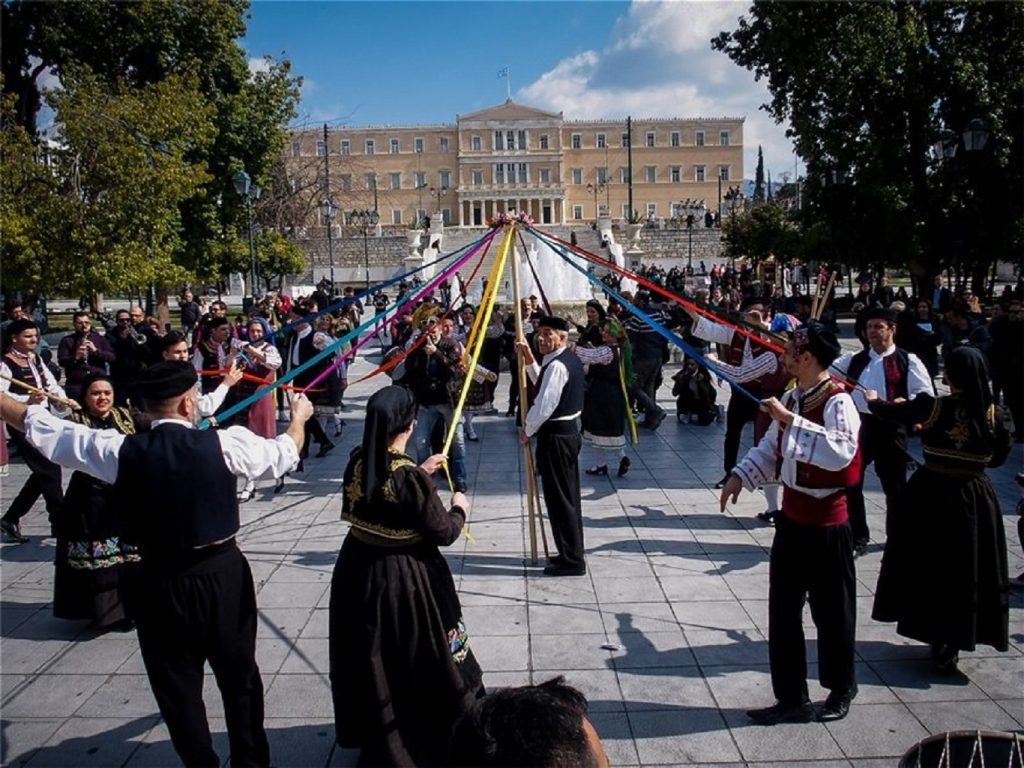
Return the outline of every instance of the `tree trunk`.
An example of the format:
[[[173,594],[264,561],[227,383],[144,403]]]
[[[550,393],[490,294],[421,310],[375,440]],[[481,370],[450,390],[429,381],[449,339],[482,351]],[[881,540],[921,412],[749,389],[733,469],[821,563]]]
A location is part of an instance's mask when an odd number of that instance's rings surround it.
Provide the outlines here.
[[[102,292],[95,292],[91,294],[91,301],[93,310],[96,314],[104,311],[104,296]]]
[[[159,286],[156,291],[156,316],[162,329],[166,329],[171,322],[170,318],[169,297],[167,286]]]

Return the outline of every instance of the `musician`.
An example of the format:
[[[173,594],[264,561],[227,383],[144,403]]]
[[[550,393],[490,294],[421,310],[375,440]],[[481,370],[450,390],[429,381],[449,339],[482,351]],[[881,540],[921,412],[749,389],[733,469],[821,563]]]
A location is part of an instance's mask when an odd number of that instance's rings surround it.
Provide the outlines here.
[[[81,394],[81,383],[90,375],[106,374],[110,365],[115,359],[114,351],[104,336],[91,329],[91,319],[88,311],[76,311],[73,315],[74,332],[64,337],[58,345],[58,362],[65,372],[65,390],[68,396],[78,400]]]
[[[30,404],[44,404],[57,416],[63,417],[70,412],[70,408],[11,383],[9,378],[48,393],[61,399],[66,399],[65,393],[36,351],[39,343],[38,326],[28,318],[12,320],[7,329],[10,346],[0,363],[0,390],[16,402]],[[63,497],[61,469],[27,442],[23,431],[11,427],[10,437],[29,469],[31,474],[0,520],[0,530],[6,540],[21,543],[29,541],[21,532],[20,521],[29,511],[41,494],[44,498],[51,528],[60,517],[63,507]]]
[[[274,440],[257,437],[243,427],[203,431],[192,428],[197,420],[197,374],[189,362],[159,362],[143,372],[139,384],[152,420],[152,430],[128,436],[112,430],[95,430],[55,418],[39,406],[28,406],[0,394],[0,415],[48,458],[113,485],[115,497],[124,499],[122,507],[146,512],[125,517],[126,537],[138,545],[141,558],[140,594],[135,614],[142,657],[153,692],[179,757],[186,766],[214,766],[222,762],[214,750],[203,700],[204,668],[208,660],[222,694],[233,765],[266,766],[271,762],[264,726],[263,685],[255,658],[257,611],[252,573],[234,538],[239,528],[239,507],[235,496],[236,476],[253,477],[268,473],[279,477],[297,465],[303,425],[313,408],[303,395],[292,399],[292,419],[287,432]]]
[[[108,335],[115,357],[111,367],[111,373],[114,384],[116,406],[130,406],[140,409],[144,408],[137,384],[138,377],[143,369],[158,358],[157,341],[152,331],[143,321],[144,317],[141,308],[134,307],[130,310],[118,310],[116,314],[116,327]]]

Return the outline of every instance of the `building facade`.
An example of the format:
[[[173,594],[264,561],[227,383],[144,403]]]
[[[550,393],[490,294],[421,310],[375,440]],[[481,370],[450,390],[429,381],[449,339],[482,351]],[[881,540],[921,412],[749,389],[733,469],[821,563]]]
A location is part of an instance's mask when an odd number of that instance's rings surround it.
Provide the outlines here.
[[[312,188],[321,198],[329,197],[344,216],[353,210],[377,210],[383,228],[408,226],[428,216],[441,218],[447,226],[481,227],[498,212],[527,211],[538,224],[584,225],[606,216],[619,221],[630,217],[629,146],[632,142],[632,209],[642,220],[678,217],[702,208],[718,211],[723,192],[742,179],[743,118],[633,119],[628,134],[626,120],[567,121],[562,115],[527,107],[509,100],[501,105],[458,117],[454,124],[352,127],[294,132],[287,150],[287,171],[294,187]]]

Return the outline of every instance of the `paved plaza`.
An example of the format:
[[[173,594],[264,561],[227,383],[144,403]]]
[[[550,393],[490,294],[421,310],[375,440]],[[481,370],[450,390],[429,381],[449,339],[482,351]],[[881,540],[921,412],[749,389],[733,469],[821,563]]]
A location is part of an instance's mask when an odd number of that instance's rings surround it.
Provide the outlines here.
[[[582,478],[589,573],[583,578],[550,579],[523,559],[527,540],[521,457],[511,419],[491,415],[477,420],[480,443],[467,443],[472,507],[470,534],[445,551],[461,595],[472,644],[489,688],[541,681],[560,673],[588,695],[592,717],[613,765],[738,765],[893,766],[903,751],[931,733],[957,729],[1021,730],[1024,725],[1024,607],[1020,590],[1012,595],[1010,652],[1001,654],[986,648],[962,656],[961,674],[949,678],[931,673],[927,647],[899,638],[891,626],[872,623],[869,612],[882,554],[878,541],[858,564],[858,674],[860,692],[847,719],[836,723],[759,727],[749,724],[744,709],[772,704],[767,647],[767,573],[772,530],[753,517],[765,508],[762,494],[745,494],[726,515],[719,514],[715,483],[722,475],[723,423],[702,427],[666,420],[657,434],[643,431],[626,478]],[[3,546],[0,662],[2,673],[2,763],[21,766],[162,766],[178,764],[147,683],[134,634],[96,635],[79,624],[51,616],[53,544],[40,503],[23,525],[32,543]],[[244,506],[240,543],[256,575],[260,616],[258,658],[266,690],[266,721],[275,766],[350,766],[357,755],[335,747],[328,675],[328,597],[332,569],[347,526],[340,521],[342,471],[349,451],[361,437],[363,403],[382,382],[377,378],[348,390],[345,437],[329,458],[307,461],[307,470],[275,497],[264,480],[255,501]],[[1016,534],[1014,473],[1022,466],[1021,446],[1016,446],[1005,466],[991,473],[1005,513],[1011,577],[1024,570]],[[219,694],[209,675],[206,701],[219,753],[227,758],[227,741]],[[873,472],[868,475],[869,522],[874,536],[883,536],[882,495]],[[2,487],[5,501],[26,480],[25,467],[15,461]],[[352,366],[352,382],[378,361],[375,353]],[[508,379],[502,375],[499,408],[503,413]],[[816,676],[814,644],[809,647],[810,676]],[[812,681],[812,699],[823,700],[824,692]],[[662,405],[674,409],[666,383]],[[593,463],[585,446],[580,465]]]

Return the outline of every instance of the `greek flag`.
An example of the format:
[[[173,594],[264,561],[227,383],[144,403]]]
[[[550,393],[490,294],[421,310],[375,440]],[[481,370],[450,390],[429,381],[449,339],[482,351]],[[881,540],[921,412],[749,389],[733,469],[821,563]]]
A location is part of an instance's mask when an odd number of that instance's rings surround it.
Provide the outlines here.
[[[504,77],[508,77],[509,71],[509,67],[507,66],[497,71],[497,78],[500,79]]]

